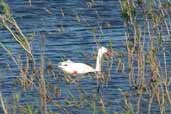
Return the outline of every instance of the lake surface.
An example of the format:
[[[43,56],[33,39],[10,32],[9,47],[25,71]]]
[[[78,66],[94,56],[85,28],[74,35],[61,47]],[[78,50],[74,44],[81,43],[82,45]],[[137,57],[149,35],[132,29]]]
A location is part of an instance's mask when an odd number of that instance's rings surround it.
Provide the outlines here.
[[[113,43],[113,50],[121,51],[125,51],[125,43],[123,21],[121,17],[120,10],[120,5],[118,0],[96,0],[92,5],[91,0],[32,0],[32,6],[29,5],[29,0],[6,0],[11,9],[12,13],[18,24],[21,28],[25,35],[31,39],[32,34],[34,33],[32,41],[32,51],[37,63],[41,62],[40,61],[40,56],[41,52],[40,50],[42,38],[44,38],[45,42],[44,50],[45,62],[45,67],[47,66],[49,61],[53,64],[55,70],[56,76],[62,76],[63,74],[58,74],[57,64],[64,58],[65,60],[69,58],[74,61],[86,63],[95,66],[95,59],[93,58],[96,53],[97,47],[96,41],[99,41],[100,46],[105,46],[109,45],[109,41]],[[20,103],[24,105],[28,104],[32,104],[38,107],[39,105],[38,93],[34,92],[34,89],[30,91],[26,92],[21,90],[22,88],[18,85],[16,85],[15,81],[19,75],[18,70],[16,66],[11,59],[1,47],[0,49],[0,75],[1,79],[0,85],[0,89],[3,95],[6,100],[7,104],[12,105],[11,101],[13,93],[20,93],[21,98]],[[128,75],[124,73],[116,72],[116,63],[113,63],[111,74],[111,80],[109,80],[108,84],[101,89],[101,93],[103,97],[105,103],[106,109],[108,113],[121,112],[123,111],[123,97],[118,89],[120,88],[125,91],[130,89],[128,81]],[[64,102],[63,100],[68,97],[68,90],[78,99],[80,94],[76,84],[67,84],[64,82],[57,82],[51,77],[46,77],[46,80],[54,86],[61,88],[61,97],[52,97],[56,101]],[[24,62],[25,57],[24,52],[18,44],[14,40],[10,40],[12,36],[5,30],[1,30],[0,33],[1,35],[0,40],[7,46],[12,49],[13,55],[20,55]],[[91,78],[86,78],[80,81],[80,85],[84,91],[91,95],[96,93],[97,87],[96,80],[92,80]],[[82,113],[87,114],[92,113],[88,108],[84,107],[80,109],[73,107],[67,109],[76,114]],[[52,111],[56,111],[61,110],[52,104],[48,104],[48,106]],[[59,111],[60,113],[64,113],[63,111]],[[143,110],[147,106],[144,106]]]

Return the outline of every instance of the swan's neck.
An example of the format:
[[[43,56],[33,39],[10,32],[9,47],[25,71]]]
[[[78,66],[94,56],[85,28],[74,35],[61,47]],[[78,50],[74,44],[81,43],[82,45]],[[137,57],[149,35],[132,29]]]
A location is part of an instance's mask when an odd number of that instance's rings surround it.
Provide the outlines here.
[[[96,71],[101,71],[101,66],[102,58],[102,54],[100,50],[98,52],[96,63]]]

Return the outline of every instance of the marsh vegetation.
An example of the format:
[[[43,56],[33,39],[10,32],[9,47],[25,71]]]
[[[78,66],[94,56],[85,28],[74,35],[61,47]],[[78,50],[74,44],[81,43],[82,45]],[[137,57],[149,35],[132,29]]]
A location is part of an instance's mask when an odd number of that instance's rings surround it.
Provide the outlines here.
[[[20,0],[15,2],[0,0],[0,44],[1,48],[0,53],[0,113],[9,114],[70,114],[84,113],[91,114],[153,114],[151,113],[168,114],[171,112],[171,80],[170,76],[171,62],[171,2],[166,0],[135,0],[103,1],[89,0],[81,2],[79,0],[69,4],[66,0],[53,3],[46,1],[36,1],[30,0],[22,2]],[[69,57],[78,61],[80,59],[90,64],[95,60],[97,54],[96,49],[104,45],[113,51],[113,58],[103,58],[103,70],[102,74],[105,78],[98,80],[91,73],[82,78],[77,79],[74,83],[69,80],[67,74],[60,71],[57,67],[59,61],[65,60]],[[12,10],[16,10],[15,14]],[[120,32],[114,32],[115,30]]]

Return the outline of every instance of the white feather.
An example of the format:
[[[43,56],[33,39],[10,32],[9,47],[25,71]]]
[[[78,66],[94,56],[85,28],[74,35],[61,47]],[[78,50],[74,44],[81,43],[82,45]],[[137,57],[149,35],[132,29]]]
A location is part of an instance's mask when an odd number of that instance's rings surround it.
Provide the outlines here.
[[[103,54],[107,53],[108,51],[105,47],[101,47],[100,49],[99,47],[98,54],[96,62],[96,68],[94,68],[88,65],[87,64],[74,62],[68,59],[67,61],[60,62],[58,66],[60,69],[69,74],[83,74],[92,72],[101,71],[101,61]]]

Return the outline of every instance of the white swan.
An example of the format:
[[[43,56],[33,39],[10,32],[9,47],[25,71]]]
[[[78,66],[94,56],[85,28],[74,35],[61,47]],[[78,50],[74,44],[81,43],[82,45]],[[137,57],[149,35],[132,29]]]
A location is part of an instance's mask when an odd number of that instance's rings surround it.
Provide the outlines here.
[[[101,64],[103,55],[106,54],[107,56],[111,56],[112,54],[112,52],[106,48],[104,47],[102,47],[98,49],[98,53],[96,63],[96,68],[94,68],[88,65],[87,64],[74,62],[70,60],[64,61],[59,63],[58,66],[61,70],[69,74],[74,74],[72,75],[80,74],[84,74],[92,72],[101,72]]]

